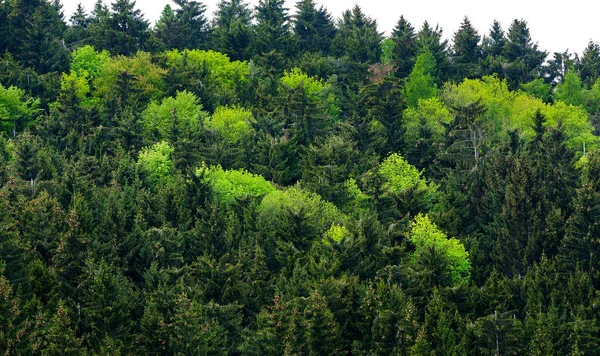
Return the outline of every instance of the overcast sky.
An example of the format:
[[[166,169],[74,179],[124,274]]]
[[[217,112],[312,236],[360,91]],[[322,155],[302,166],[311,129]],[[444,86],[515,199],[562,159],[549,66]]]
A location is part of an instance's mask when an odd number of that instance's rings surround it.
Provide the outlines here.
[[[568,49],[572,52],[581,52],[590,40],[600,42],[600,27],[598,23],[598,12],[592,1],[586,0],[561,1],[555,0],[504,0],[491,2],[480,0],[413,0],[407,1],[395,0],[359,0],[351,1],[333,0],[323,1],[315,0],[319,4],[323,4],[335,18],[339,18],[344,10],[351,8],[357,3],[366,14],[377,21],[379,30],[388,34],[402,15],[418,30],[425,19],[434,27],[437,23],[443,29],[445,38],[452,38],[466,14],[481,34],[487,34],[494,19],[499,20],[505,32],[515,18],[527,20],[533,41],[538,43],[541,49],[550,52],[562,52]],[[170,0],[138,0],[137,5],[152,24],[160,17],[160,13],[166,4],[174,4]],[[61,0],[67,20],[76,7],[77,3],[81,2],[89,13],[97,0]],[[219,0],[201,1],[206,4],[211,18]],[[293,11],[296,0],[286,0],[286,6]],[[253,6],[258,3],[258,0],[246,1]],[[112,0],[104,0],[105,4],[110,4]]]

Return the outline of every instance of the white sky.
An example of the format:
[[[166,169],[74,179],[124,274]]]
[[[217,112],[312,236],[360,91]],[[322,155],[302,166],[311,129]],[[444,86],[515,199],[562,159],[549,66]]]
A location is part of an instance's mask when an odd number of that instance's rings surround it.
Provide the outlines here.
[[[434,27],[437,23],[443,29],[445,38],[452,38],[466,14],[482,36],[488,33],[494,19],[499,20],[505,32],[515,18],[527,20],[533,42],[538,42],[540,49],[550,52],[562,52],[568,49],[571,53],[576,52],[581,53],[590,40],[600,41],[600,27],[597,22],[598,10],[591,0],[560,1],[556,0],[506,0],[490,2],[481,0],[404,0],[356,0],[352,1],[336,0],[316,0],[316,4],[323,4],[335,18],[339,18],[344,10],[352,8],[357,3],[366,14],[377,21],[379,30],[389,34],[402,14],[418,30],[425,19]],[[158,19],[163,8],[168,3],[173,6],[174,2],[167,0],[137,0],[137,5],[152,24]],[[64,6],[64,13],[67,20],[76,7],[77,3],[81,2],[89,13],[97,0],[61,0]],[[210,19],[215,10],[218,0],[199,0],[207,5]],[[286,5],[293,11],[297,0],[286,0]],[[259,0],[246,0],[253,7]],[[106,4],[110,4],[112,0],[103,0]]]

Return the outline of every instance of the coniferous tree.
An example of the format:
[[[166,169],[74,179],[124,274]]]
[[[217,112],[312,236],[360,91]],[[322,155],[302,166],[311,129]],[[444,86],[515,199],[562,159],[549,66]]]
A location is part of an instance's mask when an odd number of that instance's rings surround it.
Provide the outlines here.
[[[222,0],[218,5],[213,24],[212,43],[212,47],[218,51],[228,55],[233,60],[247,60],[251,57],[252,51],[251,47],[253,31],[251,25],[252,15],[248,5],[241,0]]]
[[[396,74],[399,78],[404,78],[408,76],[413,68],[416,57],[418,54],[418,50],[416,46],[416,34],[412,25],[402,15],[392,33],[392,38],[394,41],[395,45],[393,53],[393,59],[397,67]]]
[[[417,34],[416,44],[419,54],[426,47],[432,55],[435,61],[436,69],[435,78],[436,76],[436,82],[439,86],[443,82],[449,79],[450,74],[449,69],[450,71],[448,40],[442,40],[442,29],[437,26],[433,29],[426,20]]]
[[[192,0],[174,0],[175,4],[179,6],[175,11],[175,20],[177,32],[177,40],[173,42],[173,47],[181,50],[186,49],[208,49],[209,45],[209,39],[210,31],[208,21],[205,16],[206,7],[203,3]]]
[[[296,3],[297,13],[294,18],[294,32],[298,39],[299,49],[300,52],[308,51],[309,52],[319,52],[323,55],[328,55],[330,52],[331,44],[336,34],[336,30],[330,13],[322,6],[318,8],[313,0],[303,0]]]
[[[8,13],[8,30],[5,35],[8,42],[5,49],[12,53],[16,59],[39,73],[46,73],[54,71],[66,71],[68,64],[68,52],[63,40],[66,27],[62,16],[60,3],[54,3],[44,0],[26,0],[22,1],[10,2],[5,5]]]
[[[181,38],[180,27],[179,27],[175,17],[175,13],[168,3],[163,9],[161,16],[154,27],[150,38],[147,47],[154,51],[162,51],[177,48],[177,45]]]
[[[92,15],[89,31],[90,35],[90,44],[94,46],[97,50],[105,49],[114,54],[132,55],[138,51],[143,49],[149,36],[149,22],[144,17],[140,9],[135,9],[136,4],[136,0],[117,0],[111,4],[111,11],[99,0],[95,5]]]
[[[283,0],[260,0],[255,9],[255,18],[257,22],[255,29],[256,33],[255,51],[259,54],[266,55],[272,52],[290,59],[296,53],[296,45],[292,36],[291,19],[286,8]]]
[[[506,39],[504,31],[498,21],[495,19],[489,32],[482,40],[482,58],[481,66],[482,74],[486,75],[496,74],[503,79],[506,75],[504,65],[506,61],[504,57],[504,48],[506,43]]]
[[[357,5],[351,10],[346,10],[343,14],[338,25],[338,32],[332,46],[332,50],[334,54],[340,56],[347,55],[350,59],[359,63],[376,63],[380,60],[381,50],[382,33],[378,32],[376,20],[372,19],[363,13],[362,9]]]
[[[581,79],[584,84],[588,89],[592,87],[600,76],[600,46],[597,42],[590,41],[587,46],[583,51],[581,59],[579,66],[579,70]]]
[[[81,3],[79,3],[75,11],[70,18],[70,23],[65,34],[65,43],[67,43],[69,47],[78,47],[83,45],[84,41],[86,41],[88,36],[88,28],[90,24],[90,19],[87,14]]]
[[[453,51],[452,64],[456,73],[454,79],[458,82],[462,81],[465,78],[471,78],[476,77],[479,73],[478,66],[482,56],[480,41],[480,36],[467,17],[465,17],[459,29],[454,36],[454,46]]]
[[[526,21],[515,19],[511,24],[508,30],[506,43],[504,49],[504,55],[508,63],[507,72],[507,78],[511,88],[518,88],[520,84],[526,83],[537,77],[541,70],[541,66],[547,56],[547,52],[540,51],[537,44],[532,41]]]

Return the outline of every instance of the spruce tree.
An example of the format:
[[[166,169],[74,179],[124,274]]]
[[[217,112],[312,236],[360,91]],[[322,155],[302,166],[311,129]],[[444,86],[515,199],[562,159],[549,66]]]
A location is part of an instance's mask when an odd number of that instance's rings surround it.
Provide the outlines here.
[[[465,78],[471,78],[476,77],[479,73],[478,67],[482,54],[480,43],[480,36],[467,17],[465,17],[459,29],[454,36],[454,45],[452,61],[454,67],[455,73],[454,79],[458,82],[462,81]]]
[[[255,16],[257,23],[255,29],[256,32],[255,37],[255,49],[258,54],[266,55],[272,52],[283,56],[289,58],[295,54],[296,48],[292,34],[290,18],[284,0],[260,0],[255,9]]]
[[[583,51],[580,63],[579,68],[581,79],[587,89],[592,87],[600,77],[600,46],[597,42],[590,41],[587,46]]]
[[[210,32],[209,23],[205,16],[206,7],[203,3],[192,0],[174,0],[175,4],[179,6],[175,11],[175,19],[177,35],[176,40],[174,40],[173,47],[181,50],[186,49],[209,49],[209,43],[208,43]]]
[[[65,42],[71,47],[77,47],[82,46],[84,42],[88,36],[88,28],[90,24],[90,19],[87,14],[81,3],[79,3],[75,11],[70,18],[70,23],[65,34]]]
[[[251,57],[252,51],[251,45],[253,32],[251,24],[252,15],[247,3],[242,0],[222,0],[219,4],[213,21],[212,46],[215,50],[228,55],[233,60],[247,60]]]
[[[508,30],[507,37],[507,41],[504,48],[504,56],[508,62],[507,73],[507,77],[510,87],[514,89],[518,88],[520,84],[526,83],[539,76],[542,64],[545,60],[547,56],[547,52],[539,51],[537,43],[532,42],[529,29],[526,21],[515,19],[511,24]]]
[[[376,63],[380,61],[382,34],[378,32],[376,20],[372,19],[364,13],[358,5],[350,10],[346,10],[343,14],[338,26],[338,32],[332,46],[332,50],[333,54],[340,56],[346,55],[352,60],[359,63]]]
[[[319,52],[323,55],[329,54],[332,41],[336,34],[336,30],[330,13],[322,6],[318,8],[313,0],[303,0],[296,3],[297,12],[294,19],[294,32],[298,39],[299,49],[300,52],[308,51],[309,52]]]
[[[431,54],[435,60],[436,70],[435,75],[437,84],[439,85],[443,82],[449,79],[450,74],[450,70],[448,40],[443,40],[442,37],[443,30],[438,26],[432,28],[426,20],[417,34],[416,42],[419,54],[426,48]]]
[[[409,75],[414,65],[418,51],[416,47],[416,34],[414,29],[410,22],[408,22],[402,15],[393,31],[391,37],[394,41],[395,45],[393,54],[393,58],[397,66],[396,75],[400,78],[404,78]]]

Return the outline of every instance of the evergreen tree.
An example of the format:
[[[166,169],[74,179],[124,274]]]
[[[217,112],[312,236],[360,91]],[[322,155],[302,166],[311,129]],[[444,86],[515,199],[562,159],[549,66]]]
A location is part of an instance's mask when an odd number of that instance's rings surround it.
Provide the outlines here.
[[[506,39],[504,31],[498,21],[495,19],[488,35],[483,37],[482,44],[483,59],[481,65],[482,74],[487,75],[496,74],[503,79],[506,75],[504,65],[506,61],[504,57],[504,48],[507,40]]]
[[[479,74],[478,65],[482,57],[482,53],[480,45],[480,37],[475,29],[467,17],[465,17],[459,29],[454,36],[454,45],[452,63],[456,74],[454,78],[458,83],[465,78],[473,78]]]
[[[599,178],[600,168],[600,158],[597,153],[593,153],[588,156],[588,165],[584,177],[583,185],[577,191],[577,196],[574,202],[574,212],[568,221],[566,235],[561,247],[560,258],[561,262],[570,270],[578,265],[584,271],[588,274],[595,288],[600,285],[600,260],[595,252],[597,250],[599,243],[597,236],[600,236],[600,224],[595,217],[600,209],[600,182]]]
[[[547,57],[547,53],[538,49],[537,43],[533,43],[530,34],[526,21],[515,19],[511,24],[508,30],[507,39],[504,49],[504,56],[508,62],[507,73],[507,78],[511,88],[518,88],[520,84],[526,83],[532,80],[538,76],[541,70],[541,66]]]
[[[272,52],[290,59],[296,52],[296,45],[292,36],[290,17],[288,14],[288,9],[284,7],[285,3],[284,0],[260,0],[255,9],[255,16],[257,23],[255,29],[255,50],[257,54],[267,55]]]
[[[113,54],[122,54],[127,56],[135,53],[143,49],[149,36],[149,22],[145,20],[141,10],[135,8],[136,4],[136,0],[117,0],[112,4],[110,13],[100,0],[98,0],[92,13],[92,17],[89,30],[90,36],[90,44],[99,50],[104,48]]]
[[[180,29],[175,17],[175,13],[168,3],[162,10],[160,19],[157,22],[152,31],[152,34],[148,42],[148,47],[155,51],[162,51],[177,48],[177,45],[181,37]]]
[[[59,3],[54,3],[44,0],[25,0],[5,3],[8,15],[8,30],[5,35],[9,44],[5,49],[12,53],[17,60],[39,73],[46,73],[54,71],[65,71],[68,66],[68,52],[63,40],[66,26],[62,18],[61,7]]]
[[[347,55],[351,60],[361,63],[378,63],[381,53],[381,48],[382,34],[378,32],[376,20],[372,19],[363,13],[361,8],[357,5],[351,10],[346,10],[343,14],[338,26],[338,32],[332,46],[332,53],[339,56]]]
[[[218,51],[228,55],[233,60],[248,60],[252,54],[251,47],[253,31],[251,25],[252,14],[247,4],[240,0],[222,0],[218,5],[214,20],[213,26],[212,47]]]
[[[410,22],[409,22],[402,16],[401,16],[396,26],[393,30],[391,38],[393,39],[395,44],[393,58],[397,66],[396,75],[400,78],[404,78],[409,75],[414,65],[414,63],[418,54],[418,49],[416,46],[416,34]]]
[[[443,82],[449,79],[450,71],[448,40],[442,40],[442,29],[437,26],[433,29],[426,20],[417,34],[416,45],[419,53],[422,53],[425,48],[431,53],[435,61],[435,71],[436,82],[439,86]]]
[[[173,0],[179,8],[175,10],[175,20],[177,32],[176,40],[174,40],[172,48],[176,48],[180,50],[187,49],[208,49],[208,43],[210,32],[208,21],[205,16],[206,7],[203,3],[192,0]]]
[[[309,52],[320,52],[323,56],[330,53],[331,44],[336,34],[336,30],[331,15],[323,6],[317,8],[313,0],[303,0],[296,3],[297,11],[294,20],[294,32],[298,39],[299,49],[300,52],[308,51]]]
[[[597,42],[590,41],[587,46],[583,51],[579,67],[582,82],[583,82],[586,88],[591,88],[596,82],[599,77],[600,79],[600,46]]]
[[[69,47],[77,47],[82,46],[85,40],[87,40],[88,34],[88,28],[90,24],[90,19],[87,14],[81,3],[78,3],[77,7],[75,11],[70,18],[70,24],[65,34],[65,41]]]

